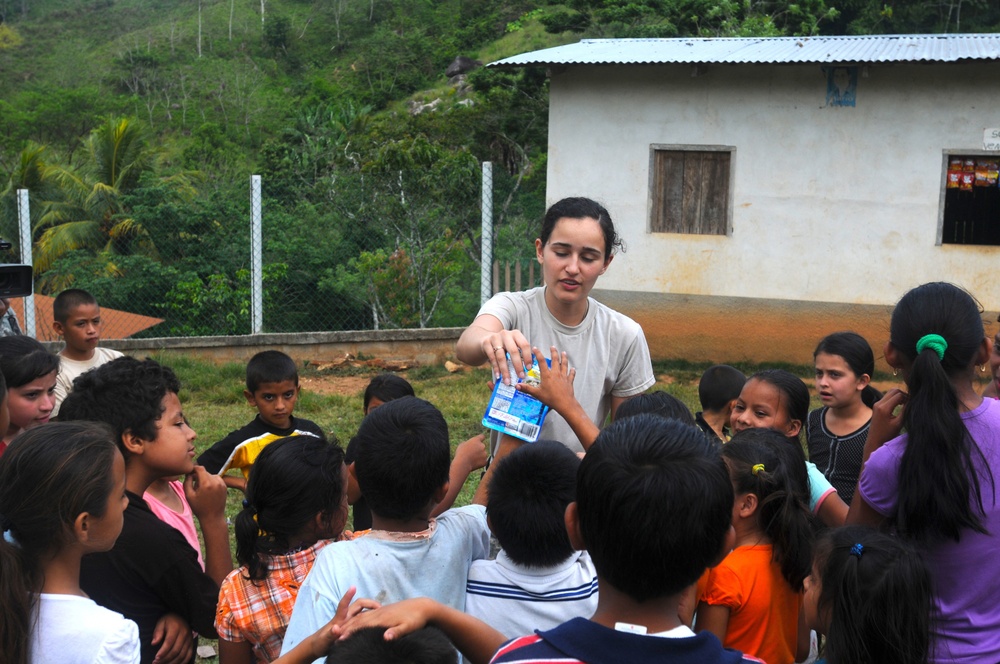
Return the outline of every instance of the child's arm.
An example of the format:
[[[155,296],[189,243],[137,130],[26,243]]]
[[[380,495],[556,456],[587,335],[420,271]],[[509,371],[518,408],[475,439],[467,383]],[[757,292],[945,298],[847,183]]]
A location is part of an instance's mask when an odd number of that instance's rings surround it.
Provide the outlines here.
[[[371,611],[361,613],[350,619],[338,630],[345,637],[357,630],[372,626],[386,627],[384,639],[392,640],[422,628],[429,624],[441,629],[452,642],[472,664],[487,664],[498,649],[509,639],[485,623],[467,614],[427,598],[405,600]]]
[[[380,605],[376,601],[368,599],[360,599],[356,602],[351,603],[357,591],[355,587],[351,587],[344,595],[338,604],[335,615],[329,622],[286,653],[273,661],[272,664],[306,664],[327,655],[328,650],[342,634],[340,630],[341,626],[364,610],[371,610],[378,609]],[[222,642],[220,639],[220,664],[229,662],[222,659]]]
[[[835,492],[831,492],[826,498],[824,498],[817,511],[817,515],[822,523],[826,526],[832,528],[843,526],[845,524],[849,509],[847,504]]]
[[[896,387],[886,392],[882,399],[873,405],[871,426],[863,451],[861,473],[863,474],[865,466],[872,453],[886,443],[899,435],[903,424],[903,415],[909,395]],[[877,527],[882,526],[886,520],[884,516],[873,509],[863,498],[859,487],[855,491],[849,511],[846,517],[846,523],[866,525]],[[898,407],[898,413],[894,413]]]
[[[700,602],[698,606],[695,624],[695,632],[709,631],[715,635],[724,645],[730,614],[730,608],[723,605],[710,605],[704,602]]]
[[[246,479],[241,475],[223,475],[221,476],[227,488],[235,488],[245,493],[246,487]]]
[[[486,449],[484,434],[480,434],[461,443],[456,449],[455,456],[450,466],[449,489],[442,501],[432,511],[431,516],[435,517],[451,508],[468,478],[472,472],[485,466],[488,456]]]
[[[229,545],[229,534],[225,514],[227,488],[223,478],[210,474],[204,467],[196,466],[193,472],[186,477],[184,483],[185,495],[193,512],[199,521],[205,544],[205,571],[219,586],[233,568],[231,553]]]
[[[555,411],[565,419],[579,439],[585,451],[589,449],[601,430],[593,422],[576,399],[573,387],[576,370],[569,367],[568,359],[565,352],[561,353],[554,346],[550,348],[552,367],[549,368],[538,348],[531,349],[539,361],[540,386],[533,386],[519,382],[517,389],[537,399]]]
[[[488,469],[482,478],[472,499],[472,504],[487,506],[488,490],[488,486],[497,465],[505,456],[522,445],[526,443],[510,436],[501,435],[498,445]]]
[[[248,641],[230,641],[220,638],[218,642],[219,652],[219,664],[253,664],[254,660],[252,644]]]

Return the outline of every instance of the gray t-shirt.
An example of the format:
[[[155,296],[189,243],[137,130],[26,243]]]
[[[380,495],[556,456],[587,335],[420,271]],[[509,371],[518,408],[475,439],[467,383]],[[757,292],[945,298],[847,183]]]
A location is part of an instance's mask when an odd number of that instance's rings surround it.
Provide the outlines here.
[[[590,298],[585,319],[577,326],[565,326],[551,314],[545,304],[543,286],[526,291],[498,293],[481,308],[478,315],[488,314],[498,318],[506,330],[518,329],[532,345],[547,354],[551,346],[566,353],[571,367],[576,369],[574,388],[576,398],[595,424],[602,427],[610,411],[612,397],[629,397],[642,393],[655,383],[648,347],[641,327],[630,318]],[[554,411],[547,414],[540,438],[558,440],[574,451],[583,451],[578,438],[563,418]]]

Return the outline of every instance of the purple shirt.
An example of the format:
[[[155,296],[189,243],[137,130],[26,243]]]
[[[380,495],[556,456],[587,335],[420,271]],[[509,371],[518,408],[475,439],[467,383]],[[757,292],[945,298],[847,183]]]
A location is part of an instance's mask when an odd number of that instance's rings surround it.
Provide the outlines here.
[[[960,541],[946,540],[925,544],[922,553],[931,571],[935,589],[934,662],[1000,662],[1000,574],[995,566],[1000,549],[1000,508],[988,477],[980,472],[980,485],[986,514],[983,523],[990,535],[963,530]],[[905,434],[888,442],[873,453],[861,473],[858,488],[864,500],[877,512],[886,517],[893,516],[897,507],[898,470],[907,439]],[[996,482],[1000,482],[1000,401],[984,399],[981,406],[961,416],[972,438],[980,448]],[[982,461],[974,453],[973,462],[982,469]]]

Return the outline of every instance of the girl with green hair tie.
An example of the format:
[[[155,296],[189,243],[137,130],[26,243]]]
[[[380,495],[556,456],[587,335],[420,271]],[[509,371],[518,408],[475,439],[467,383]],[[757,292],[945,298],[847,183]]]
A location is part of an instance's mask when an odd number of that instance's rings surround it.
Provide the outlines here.
[[[989,360],[991,345],[984,332],[981,308],[970,294],[949,283],[927,283],[908,292],[898,303],[891,318],[889,342],[885,345],[885,359],[905,378],[906,390],[892,389],[875,405],[862,471],[847,522],[890,527],[917,546],[931,569],[935,594],[932,662],[967,662],[1000,661],[1000,575],[995,574],[995,554],[1000,546],[1000,503],[995,479],[1000,470],[1000,402],[980,397],[975,388],[975,375]]]

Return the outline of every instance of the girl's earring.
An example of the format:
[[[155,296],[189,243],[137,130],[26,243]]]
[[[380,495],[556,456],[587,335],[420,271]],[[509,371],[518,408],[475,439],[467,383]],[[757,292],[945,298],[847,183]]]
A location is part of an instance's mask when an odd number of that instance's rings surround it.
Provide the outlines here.
[[[986,367],[985,363],[981,365],[980,364],[980,369],[981,373],[985,373],[986,371]]]
[[[893,375],[895,378],[898,374],[898,372],[897,368],[894,367],[893,370]]]

